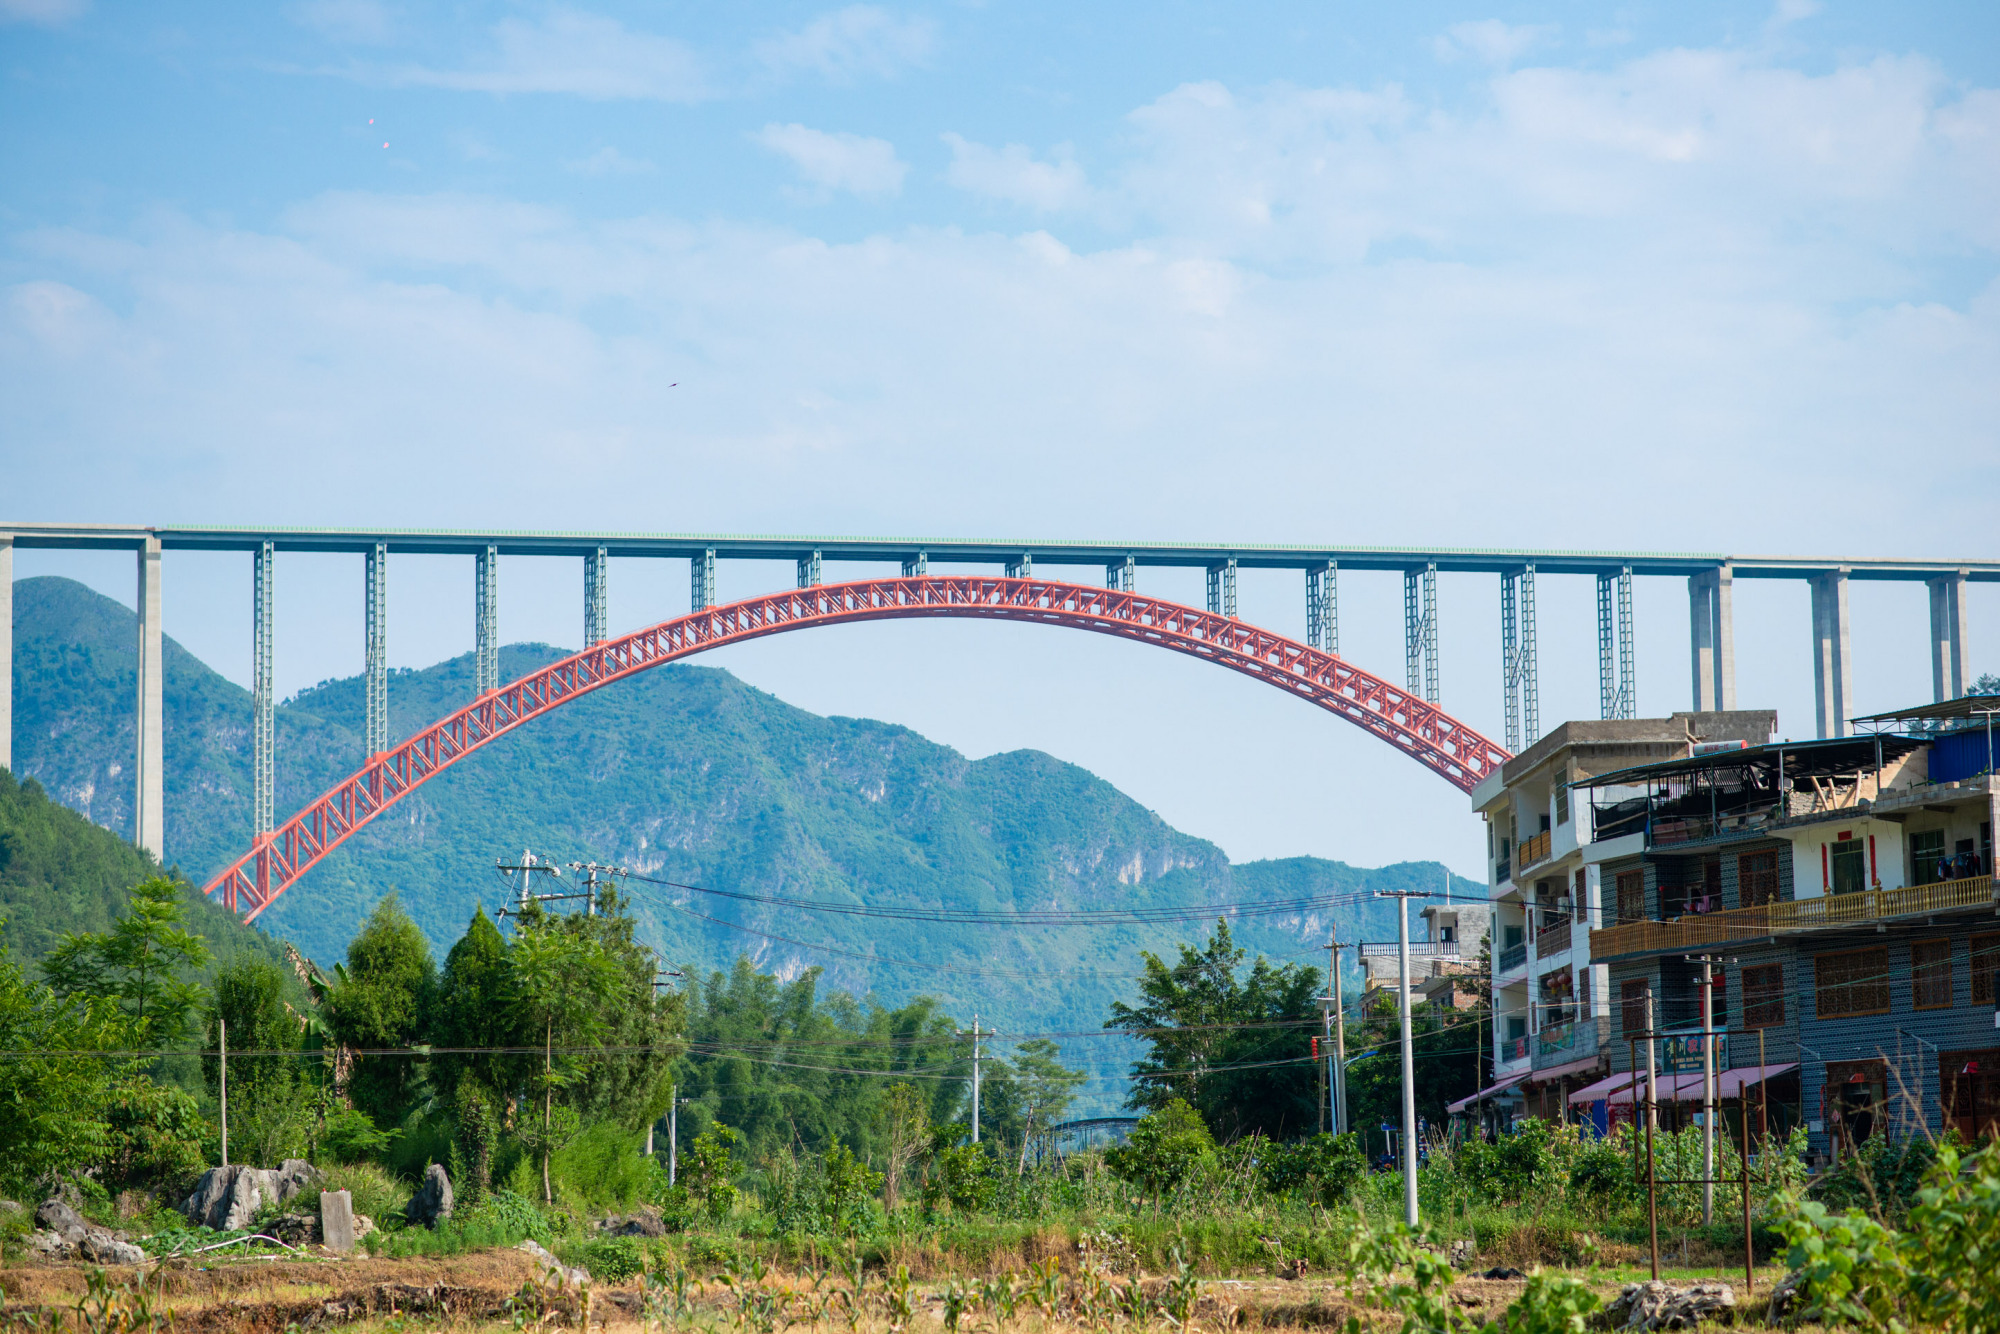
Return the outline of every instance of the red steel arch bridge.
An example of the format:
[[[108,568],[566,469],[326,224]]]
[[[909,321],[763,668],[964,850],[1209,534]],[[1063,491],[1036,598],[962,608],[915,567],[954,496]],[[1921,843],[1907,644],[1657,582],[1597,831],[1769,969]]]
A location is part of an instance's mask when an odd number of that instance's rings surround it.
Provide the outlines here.
[[[257,846],[210,885],[252,916],[363,821],[461,755],[570,698],[644,668],[730,642],[824,623],[923,616],[977,616],[1071,626],[1173,648],[1255,676],[1347,717],[1468,791],[1511,753],[1540,736],[1536,576],[1593,578],[1597,592],[1600,714],[1610,719],[1635,716],[1632,581],[1644,577],[1686,579],[1690,602],[1691,706],[1698,710],[1735,707],[1732,589],[1736,578],[1804,580],[1809,586],[1819,735],[1846,735],[1852,702],[1847,588],[1854,579],[1921,583],[1929,596],[1933,686],[1938,699],[1960,696],[1971,682],[1964,624],[1968,584],[2000,581],[2000,561],[1937,561],[1521,549],[939,540],[907,538],[227,527],[144,527],[0,522],[0,753],[0,765],[11,764],[12,553],[14,549],[127,549],[137,556],[138,651],[135,843],[163,855],[161,564],[165,551],[242,551],[253,560],[253,801]],[[273,817],[272,605],[278,554],[349,553],[364,557],[367,766],[280,828]],[[473,568],[476,700],[416,736],[393,743],[387,732],[387,581],[392,554],[465,555]],[[1439,709],[1437,579],[1440,574],[1498,576],[1504,745],[1480,736]],[[583,652],[501,689],[497,613],[502,556],[577,558],[582,570]],[[1400,572],[1404,591],[1404,683],[1399,687],[1339,659],[1338,579],[1342,571]],[[611,558],[687,560],[691,614],[620,638],[606,633]],[[1306,632],[1303,643],[1244,623],[1237,616],[1238,574],[1273,571],[1302,573]],[[716,568],[724,559],[795,563],[797,588],[717,607]],[[1201,610],[1138,595],[1142,566],[1205,570],[1206,606]],[[896,568],[898,576],[827,584],[828,566]],[[1088,584],[1037,577],[1052,567],[1092,570]]]

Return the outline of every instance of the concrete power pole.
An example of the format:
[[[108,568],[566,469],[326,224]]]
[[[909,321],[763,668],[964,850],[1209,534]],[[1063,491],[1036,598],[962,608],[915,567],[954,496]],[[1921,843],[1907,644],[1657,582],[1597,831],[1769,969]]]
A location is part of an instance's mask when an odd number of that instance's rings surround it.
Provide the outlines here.
[[[973,1030],[971,1030],[972,1048],[972,1092],[971,1115],[971,1141],[977,1145],[980,1138],[980,1032],[979,1016],[975,1013]]]
[[[1378,891],[1377,896],[1397,899],[1398,905],[1399,982],[1401,993],[1400,1017],[1403,1139],[1401,1156],[1403,1169],[1406,1223],[1414,1229],[1419,1221],[1417,1186],[1417,1120],[1415,1108],[1414,1071],[1412,1041],[1412,1006],[1409,970],[1409,934],[1407,903],[1408,898],[1432,898],[1434,894],[1423,891]]]

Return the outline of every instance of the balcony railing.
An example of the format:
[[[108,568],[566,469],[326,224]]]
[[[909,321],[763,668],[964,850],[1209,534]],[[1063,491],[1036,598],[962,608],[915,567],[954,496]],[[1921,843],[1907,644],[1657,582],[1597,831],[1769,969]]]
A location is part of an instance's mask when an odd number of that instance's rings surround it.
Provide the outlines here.
[[[1547,859],[1551,853],[1552,835],[1550,831],[1543,831],[1519,842],[1514,859],[1519,868],[1525,869]]]
[[[1536,933],[1536,952],[1539,957],[1544,957],[1569,949],[1571,945],[1571,918],[1565,914],[1549,914]]]
[[[1522,943],[1505,949],[1501,952],[1497,966],[1498,972],[1504,974],[1525,966],[1526,958],[1526,944]]]
[[[1408,946],[1411,958],[1433,958],[1456,959],[1460,957],[1460,944],[1456,941],[1412,941]],[[1361,957],[1398,957],[1399,946],[1397,941],[1377,941],[1373,942],[1362,942],[1359,947]]]
[[[1984,875],[1890,890],[1872,890],[1680,917],[1668,922],[1630,922],[1590,932],[1590,947],[1593,960],[1657,951],[1676,951],[1763,937],[1992,904],[2000,882]]]
[[[1593,1057],[1609,1040],[1610,1020],[1608,1016],[1591,1019],[1582,1019],[1558,1025],[1546,1025],[1536,1034],[1534,1065],[1539,1069]]]
[[[1501,1043],[1499,1060],[1503,1063],[1529,1058],[1533,1039],[1527,1037],[1503,1039]]]

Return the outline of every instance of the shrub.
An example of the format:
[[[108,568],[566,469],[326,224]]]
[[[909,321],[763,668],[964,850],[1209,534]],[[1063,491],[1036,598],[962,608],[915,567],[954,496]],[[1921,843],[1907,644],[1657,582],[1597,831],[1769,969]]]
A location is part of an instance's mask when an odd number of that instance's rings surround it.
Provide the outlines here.
[[[637,1237],[602,1237],[568,1244],[562,1248],[561,1256],[566,1262],[584,1268],[597,1281],[608,1284],[621,1282],[639,1275],[644,1269],[644,1254]]]
[[[700,1201],[710,1221],[719,1222],[729,1214],[736,1201],[735,1179],[739,1170],[732,1153],[733,1146],[741,1143],[742,1137],[735,1129],[715,1123],[698,1136],[687,1155],[681,1174],[685,1178],[690,1195]]]
[[[854,1235],[868,1220],[870,1202],[875,1191],[881,1188],[884,1177],[860,1162],[845,1144],[836,1142],[827,1149],[823,1161],[824,1183],[824,1217],[830,1230],[841,1235]]]
[[[992,1171],[992,1162],[977,1143],[934,1147],[927,1165],[923,1193],[923,1203],[926,1210],[935,1214],[946,1203],[956,1212],[972,1212],[986,1207],[994,1196],[996,1184]],[[956,1133],[952,1127],[941,1129],[940,1135]]]
[[[1355,1134],[1336,1136],[1324,1133],[1289,1144],[1266,1145],[1258,1155],[1259,1176],[1266,1189],[1276,1193],[1293,1193],[1328,1208],[1347,1199],[1368,1170]]]
[[[397,1132],[393,1130],[385,1132],[377,1129],[373,1120],[366,1112],[350,1109],[341,1109],[328,1116],[320,1138],[321,1156],[335,1164],[346,1165],[359,1163],[375,1158],[389,1147]]]
[[[1115,1175],[1157,1195],[1175,1190],[1215,1154],[1214,1141],[1201,1117],[1186,1101],[1178,1098],[1141,1119],[1124,1144],[1106,1153],[1106,1164]]]
[[[552,1233],[546,1216],[531,1200],[510,1190],[492,1190],[459,1221],[468,1229],[478,1226],[491,1227],[519,1234],[513,1239],[531,1238],[545,1245],[552,1239]]]
[[[381,1226],[387,1226],[389,1219],[400,1215],[411,1194],[410,1188],[383,1168],[370,1162],[329,1166],[322,1169],[319,1190],[350,1191],[354,1213],[367,1215]],[[316,1202],[316,1193],[310,1198]]]
[[[551,1164],[551,1175],[559,1180],[567,1195],[593,1209],[628,1208],[648,1196],[654,1170],[652,1161],[640,1151],[640,1138],[612,1124],[594,1126],[554,1153]]]

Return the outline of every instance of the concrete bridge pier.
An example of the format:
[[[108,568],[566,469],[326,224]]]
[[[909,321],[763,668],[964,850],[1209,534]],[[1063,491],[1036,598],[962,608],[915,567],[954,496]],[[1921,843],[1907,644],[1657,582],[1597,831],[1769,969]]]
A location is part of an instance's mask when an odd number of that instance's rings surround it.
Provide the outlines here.
[[[1969,571],[1961,570],[1953,574],[1928,580],[1934,697],[1938,701],[1959,698],[1966,694],[1972,682],[1969,656],[1964,631],[1965,608]]]
[[[1695,712],[1735,709],[1733,642],[1733,570],[1727,562],[1716,569],[1689,577],[1691,662],[1693,680],[1692,701]]]
[[[161,614],[161,545],[156,535],[144,537],[137,554],[138,645],[134,841],[140,847],[164,862],[163,820],[163,678]]]

